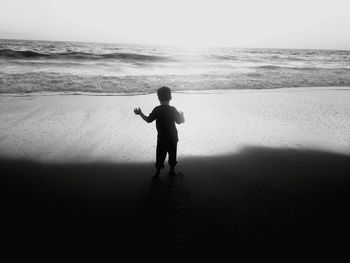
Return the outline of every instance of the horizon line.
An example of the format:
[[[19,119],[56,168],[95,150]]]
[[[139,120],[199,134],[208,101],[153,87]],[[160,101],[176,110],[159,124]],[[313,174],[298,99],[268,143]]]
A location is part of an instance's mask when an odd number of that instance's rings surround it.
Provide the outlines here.
[[[113,42],[107,41],[105,42],[101,41],[102,42],[94,41],[87,41],[67,40],[37,39],[31,38],[27,39],[23,38],[6,38],[0,37],[0,40],[11,40],[32,41],[55,42],[61,42],[84,43],[104,44],[127,45],[140,45],[151,46],[178,47],[183,48],[190,47],[213,48],[222,48],[245,49],[271,49],[294,50],[320,50],[331,51],[329,50],[338,51],[350,51],[350,47],[349,49],[343,49],[335,48],[337,49],[325,48],[299,48],[277,47],[255,47],[251,46],[247,47],[237,46],[231,45],[233,46],[225,45],[220,46],[210,45],[187,45],[189,46],[184,45],[174,44],[154,43],[138,42],[139,43],[133,42],[135,43],[129,42]]]

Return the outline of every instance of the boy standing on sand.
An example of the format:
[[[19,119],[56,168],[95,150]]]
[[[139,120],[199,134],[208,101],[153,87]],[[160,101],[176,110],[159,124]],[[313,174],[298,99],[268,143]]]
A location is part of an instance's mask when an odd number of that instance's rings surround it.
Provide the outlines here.
[[[156,120],[156,126],[158,134],[157,138],[156,161],[155,165],[156,169],[156,172],[153,178],[158,180],[160,172],[160,169],[164,168],[164,163],[167,153],[169,154],[168,161],[170,168],[169,174],[174,175],[175,171],[174,168],[177,163],[176,158],[177,151],[178,133],[176,128],[175,123],[180,124],[185,122],[183,111],[178,112],[176,108],[169,105],[171,98],[171,92],[170,88],[163,86],[157,90],[157,93],[160,104],[159,106],[155,107],[148,117],[143,114],[140,108],[135,108],[134,113],[141,116],[146,122],[150,123]]]

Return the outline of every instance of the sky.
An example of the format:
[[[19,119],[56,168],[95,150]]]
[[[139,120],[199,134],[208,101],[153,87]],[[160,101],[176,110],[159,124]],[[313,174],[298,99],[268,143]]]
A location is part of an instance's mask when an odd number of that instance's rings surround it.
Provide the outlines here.
[[[0,0],[0,38],[31,39],[73,41],[177,45],[184,46],[220,46],[245,47],[339,49],[350,49],[350,0],[344,0],[29,0]]]

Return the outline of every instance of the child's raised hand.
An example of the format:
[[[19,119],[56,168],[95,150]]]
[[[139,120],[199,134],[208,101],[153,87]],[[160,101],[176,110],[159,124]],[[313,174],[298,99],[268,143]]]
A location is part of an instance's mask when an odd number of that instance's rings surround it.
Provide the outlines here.
[[[181,117],[178,117],[178,120],[176,120],[176,123],[180,124],[185,122],[184,114],[181,110],[179,113]]]
[[[141,110],[139,107],[134,109],[134,113],[137,115],[140,115],[142,111]]]

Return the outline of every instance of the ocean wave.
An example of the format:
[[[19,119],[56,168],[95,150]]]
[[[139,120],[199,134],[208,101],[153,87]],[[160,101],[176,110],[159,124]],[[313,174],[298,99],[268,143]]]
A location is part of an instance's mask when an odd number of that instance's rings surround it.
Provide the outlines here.
[[[252,68],[271,70],[284,70],[282,69],[289,70],[294,70],[307,71],[311,71],[323,69],[325,70],[330,69],[328,70],[333,70],[337,69],[338,70],[350,70],[350,68],[344,67],[336,67],[338,68],[332,67],[328,68],[324,66],[315,67],[311,67],[303,66],[295,67],[280,65],[263,65],[259,66],[255,66]]]
[[[159,87],[163,85],[169,86],[173,91],[196,90],[237,89],[267,89],[285,87],[316,87],[327,86],[350,87],[350,71],[340,72],[328,69],[321,69],[317,71],[279,70],[273,72],[273,76],[264,71],[252,72],[240,71],[234,74],[219,75],[213,74],[187,75],[167,75],[107,76],[84,75],[74,74],[60,74],[49,72],[39,72],[8,74],[0,72],[0,94],[11,93],[18,93],[25,94],[43,92],[74,93],[79,94],[80,92],[113,94],[118,93],[134,93],[142,94],[153,92]]]
[[[71,52],[49,53],[42,53],[29,50],[22,51],[20,50],[4,49],[0,49],[0,58],[11,59],[41,58],[46,59],[65,59],[70,60],[68,59],[77,60],[109,60],[107,59],[115,60],[134,61],[157,62],[157,61],[161,62],[172,61],[170,57],[151,55],[142,54],[136,53],[106,53],[100,54],[84,52]]]
[[[212,55],[211,57],[215,59],[224,60],[240,60],[240,58],[236,56],[232,55]],[[241,59],[242,61],[242,58]]]
[[[284,68],[297,69],[295,68],[287,67],[283,66],[273,65],[263,65],[259,66],[255,66],[255,68],[264,69],[268,69],[272,70]]]

